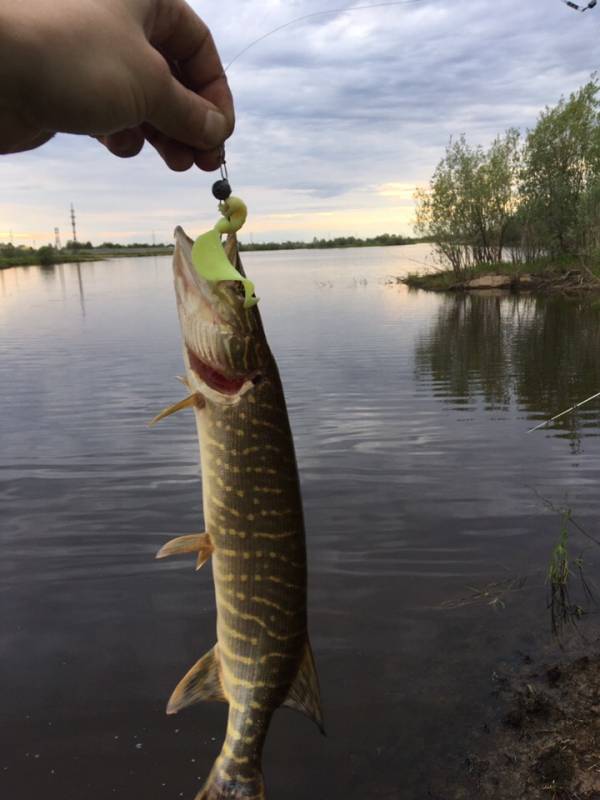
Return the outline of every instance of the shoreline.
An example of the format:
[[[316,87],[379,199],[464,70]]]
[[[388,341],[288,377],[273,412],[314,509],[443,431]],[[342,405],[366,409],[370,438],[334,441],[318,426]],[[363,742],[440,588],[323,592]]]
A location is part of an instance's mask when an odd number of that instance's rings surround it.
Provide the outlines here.
[[[448,778],[446,774],[439,793],[432,796],[445,800],[462,800],[466,797],[476,797],[481,800],[596,800],[600,795],[600,766],[598,758],[598,682],[600,678],[600,655],[597,641],[550,660],[542,657],[534,663],[528,655],[524,655],[522,665],[514,670],[501,670],[493,675],[490,700],[498,720],[482,719],[464,753],[464,760],[457,770],[452,789],[446,790]]]
[[[402,278],[393,277],[389,283],[404,284],[410,288],[436,292],[477,292],[483,290],[500,290],[514,293],[523,292],[577,292],[600,291],[600,267],[591,268],[578,264],[553,264],[547,261],[541,261],[526,265],[516,265],[512,263],[485,265],[466,270],[464,276],[460,280],[452,270],[443,270],[433,273],[414,273]]]
[[[158,248],[150,247],[146,249],[132,248],[129,252],[128,248],[109,250],[83,250],[75,252],[61,252],[55,257],[40,256],[37,252],[27,253],[8,259],[0,258],[0,269],[9,269],[15,267],[27,267],[31,266],[50,267],[70,263],[95,262],[118,258],[129,258],[154,256],[172,255],[174,247]]]
[[[67,263],[74,263],[88,261],[99,261],[122,257],[141,257],[153,255],[172,255],[175,246],[155,247],[150,246],[146,248],[84,249],[76,252],[62,251],[56,257],[45,248],[42,256],[39,251],[31,250],[9,258],[3,257],[0,253],[0,269],[5,269],[22,266],[50,266]],[[399,247],[425,243],[420,239],[409,239],[397,236],[389,236],[386,241],[382,236],[371,240],[361,240],[349,241],[348,237],[336,240],[321,240],[317,242],[251,243],[240,243],[240,252],[274,252],[298,250],[359,249],[381,247]]]

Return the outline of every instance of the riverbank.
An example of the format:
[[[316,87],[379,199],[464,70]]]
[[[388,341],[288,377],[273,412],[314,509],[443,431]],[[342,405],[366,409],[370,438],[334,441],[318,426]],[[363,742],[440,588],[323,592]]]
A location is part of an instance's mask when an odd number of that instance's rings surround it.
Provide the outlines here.
[[[484,724],[478,737],[479,741],[465,757],[462,766],[466,773],[462,787],[449,790],[441,787],[429,795],[437,800],[462,800],[473,797],[484,800],[598,800],[600,793],[600,657],[596,645],[589,654],[535,666],[527,655],[523,657],[523,667],[513,674],[494,674],[494,694],[502,717],[498,723]]]
[[[173,247],[168,245],[147,246],[83,247],[79,250],[74,251],[70,248],[58,250],[48,245],[38,249],[30,248],[17,248],[0,244],[0,269],[18,266],[49,266],[54,264],[104,260],[109,258],[138,257],[153,255],[172,255]],[[348,248],[362,248],[399,246],[429,243],[427,239],[412,238],[394,234],[382,234],[375,237],[364,239],[353,237],[339,237],[332,239],[314,239],[309,242],[296,241],[255,243],[240,241],[241,252],[293,250],[322,250]]]
[[[600,264],[585,266],[572,261],[568,262],[553,263],[549,260],[541,260],[527,265],[508,262],[483,265],[466,270],[459,279],[452,270],[440,270],[428,273],[416,273],[400,278],[393,278],[390,282],[403,283],[411,288],[437,292],[458,291],[474,291],[496,289],[512,291],[579,291],[600,290]]]
[[[37,249],[30,248],[26,249],[14,248],[9,256],[0,252],[0,269],[5,269],[17,266],[51,266],[66,263],[78,263],[92,261],[99,261],[114,258],[123,258],[166,255],[172,255],[173,247],[155,247],[149,246],[136,248],[94,248],[75,251],[69,249],[59,250],[49,247],[45,247]]]

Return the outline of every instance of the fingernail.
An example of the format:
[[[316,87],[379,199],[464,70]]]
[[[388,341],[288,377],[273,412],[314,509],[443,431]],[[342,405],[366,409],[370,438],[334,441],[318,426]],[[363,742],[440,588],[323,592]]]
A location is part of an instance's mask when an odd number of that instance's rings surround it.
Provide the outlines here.
[[[225,117],[220,113],[209,109],[206,114],[203,139],[208,146],[214,147],[223,143],[227,136],[227,125]]]

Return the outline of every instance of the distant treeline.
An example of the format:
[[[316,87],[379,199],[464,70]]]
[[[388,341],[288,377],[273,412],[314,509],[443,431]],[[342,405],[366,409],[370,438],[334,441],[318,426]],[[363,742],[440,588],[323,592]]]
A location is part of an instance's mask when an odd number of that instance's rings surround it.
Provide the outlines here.
[[[96,247],[90,242],[80,242],[68,241],[64,247],[59,249],[49,245],[38,248],[18,246],[8,243],[0,243],[0,267],[27,265],[48,265],[66,262],[89,260],[99,260],[109,256],[171,253],[173,244],[161,244],[150,245],[146,243],[119,244],[112,242],[104,242]],[[430,240],[423,238],[419,239],[386,233],[372,238],[360,238],[352,236],[323,239],[314,238],[311,242],[292,241],[256,243],[240,242],[240,249],[246,251],[257,251],[303,249],[318,249],[404,245]]]
[[[558,260],[564,259],[589,267],[600,261],[600,85],[594,73],[589,82],[554,107],[547,107],[540,115],[534,128],[523,137],[515,128],[496,138],[488,149],[470,146],[463,135],[449,144],[431,179],[429,189],[416,192],[416,232],[431,238],[438,253],[460,279],[470,268],[501,261],[508,251],[515,262],[534,263],[542,257]]]
[[[101,250],[105,249],[109,250],[124,249],[164,249],[173,247],[172,243],[167,244],[161,243],[150,244],[146,243],[139,243],[121,244],[109,242],[105,242],[93,248]],[[74,243],[70,242],[67,245],[67,248]],[[91,247],[90,243],[86,244]]]
[[[107,242],[95,247],[89,242],[78,242],[68,241],[64,248],[57,248],[51,245],[45,245],[39,248],[16,246],[11,243],[0,243],[0,267],[39,265],[46,266],[61,263],[94,260],[99,260],[112,256],[156,254],[172,252],[172,245],[135,243],[123,245]]]
[[[95,246],[90,242],[77,242],[69,240],[63,249],[70,251],[93,250],[118,250],[122,249],[126,250],[137,249],[151,249],[155,248],[162,249],[173,246],[161,243],[156,244],[140,243],[135,242],[127,244],[122,244],[110,242],[104,242],[99,245]]]
[[[314,238],[309,242],[295,241],[255,243],[241,242],[239,247],[243,251],[292,250],[297,249],[326,249],[350,247],[363,247],[405,245],[426,241],[426,239],[417,239],[394,234],[385,233],[371,238],[362,238],[351,236],[322,239]]]

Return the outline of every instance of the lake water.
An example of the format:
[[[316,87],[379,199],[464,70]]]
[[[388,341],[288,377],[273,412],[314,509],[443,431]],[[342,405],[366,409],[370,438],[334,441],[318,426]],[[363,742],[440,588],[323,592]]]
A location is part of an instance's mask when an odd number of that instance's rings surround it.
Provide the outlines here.
[[[450,774],[494,713],[494,672],[543,655],[551,641],[543,573],[561,528],[561,516],[546,505],[570,506],[577,521],[592,534],[600,535],[600,403],[595,402],[544,430],[526,435],[533,424],[600,390],[600,305],[597,300],[559,297],[442,296],[386,285],[386,277],[414,271],[428,255],[426,246],[245,254],[246,269],[256,283],[269,340],[279,362],[295,437],[306,512],[310,576],[310,628],[320,674],[328,737],[324,739],[307,719],[286,710],[275,714],[263,761],[269,800],[420,800],[443,797],[431,782],[442,765]],[[203,529],[197,445],[191,412],[183,412],[149,431],[147,421],[183,393],[174,376],[183,372],[169,258],[143,258],[0,271],[0,740],[0,797],[16,799],[194,798],[221,746],[226,708],[208,703],[166,718],[164,705],[179,678],[214,642],[215,611],[210,568],[196,574],[187,561],[155,562],[154,553],[170,537]],[[477,597],[475,589],[521,577],[525,584],[496,603]],[[584,554],[587,576],[594,577],[596,550],[583,536],[572,540],[572,555]]]

